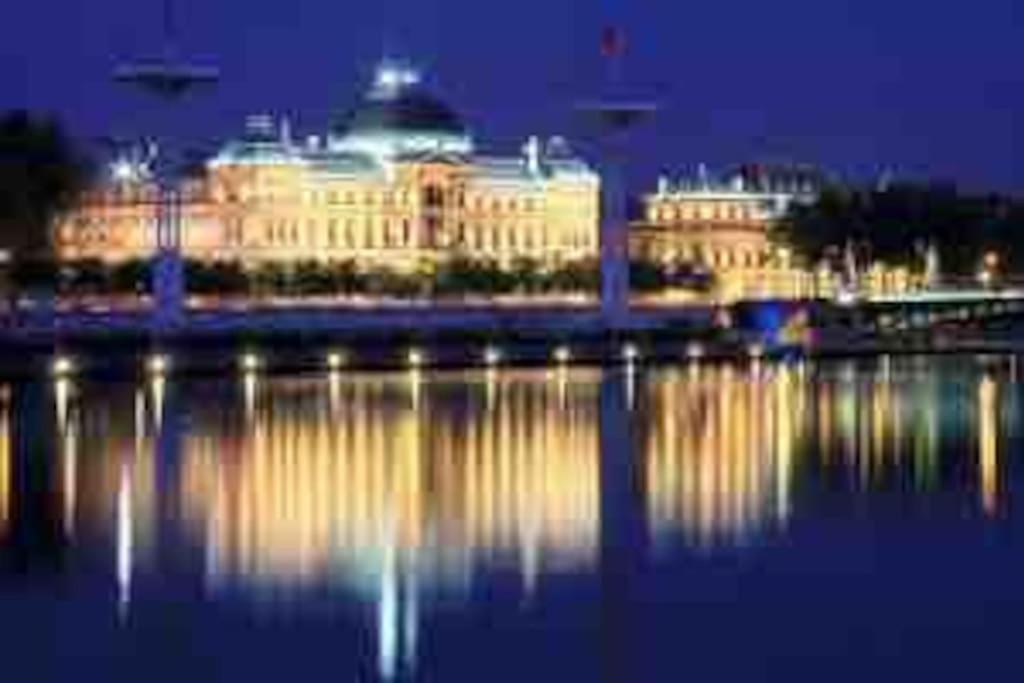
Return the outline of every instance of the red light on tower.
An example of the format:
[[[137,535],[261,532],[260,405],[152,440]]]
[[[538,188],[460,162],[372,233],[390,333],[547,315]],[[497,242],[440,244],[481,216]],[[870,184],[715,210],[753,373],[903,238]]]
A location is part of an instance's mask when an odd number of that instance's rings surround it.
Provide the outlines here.
[[[624,32],[619,27],[613,26],[607,26],[602,30],[601,41],[601,51],[603,56],[607,58],[615,58],[620,57],[624,54],[626,47],[626,41]]]

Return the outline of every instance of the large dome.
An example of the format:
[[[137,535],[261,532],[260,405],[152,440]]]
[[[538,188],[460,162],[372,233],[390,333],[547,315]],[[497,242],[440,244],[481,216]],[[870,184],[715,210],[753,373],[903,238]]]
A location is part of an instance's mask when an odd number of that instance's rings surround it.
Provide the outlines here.
[[[336,121],[331,130],[332,147],[341,151],[351,151],[387,156],[428,152],[469,153],[472,147],[469,132],[457,113],[446,104],[420,86],[418,74],[410,70],[386,65],[378,69],[374,86],[361,102]]]
[[[415,90],[409,90],[398,94],[395,98],[381,99],[369,98],[353,109],[339,122],[336,132],[346,134],[371,131],[386,131],[416,133],[430,132],[457,135],[466,135],[466,129],[457,114],[445,104],[426,92]]]

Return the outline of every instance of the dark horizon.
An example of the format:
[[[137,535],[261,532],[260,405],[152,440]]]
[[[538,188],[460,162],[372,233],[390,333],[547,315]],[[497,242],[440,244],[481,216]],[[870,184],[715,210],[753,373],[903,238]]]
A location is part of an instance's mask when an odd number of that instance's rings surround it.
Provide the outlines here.
[[[687,175],[701,162],[717,169],[751,160],[786,160],[814,163],[849,179],[865,180],[889,169],[899,177],[951,180],[969,190],[1024,191],[1024,168],[1015,120],[1024,110],[1024,78],[1016,68],[1024,54],[1024,29],[1011,0],[986,0],[972,12],[912,0],[894,8],[879,0],[833,3],[828,7],[806,0],[761,5],[638,7],[616,0],[578,8],[575,3],[527,1],[485,6],[463,0],[377,3],[356,6],[322,3],[264,6],[227,0],[208,6],[179,2],[182,55],[221,68],[222,84],[188,103],[186,114],[169,125],[175,135],[211,145],[241,131],[245,115],[262,111],[290,116],[299,135],[323,133],[332,118],[352,104],[361,93],[377,60],[388,55],[410,59],[424,70],[428,80],[468,121],[483,149],[511,150],[531,134],[581,136],[572,117],[573,102],[598,92],[601,70],[599,35],[606,24],[622,26],[628,42],[624,73],[634,90],[657,98],[662,108],[657,120],[635,135],[631,185],[650,188],[658,174]],[[24,108],[57,114],[82,141],[142,135],[158,125],[155,105],[113,83],[110,73],[119,62],[159,54],[161,4],[112,0],[101,8],[43,0],[16,6],[0,31],[0,108]]]

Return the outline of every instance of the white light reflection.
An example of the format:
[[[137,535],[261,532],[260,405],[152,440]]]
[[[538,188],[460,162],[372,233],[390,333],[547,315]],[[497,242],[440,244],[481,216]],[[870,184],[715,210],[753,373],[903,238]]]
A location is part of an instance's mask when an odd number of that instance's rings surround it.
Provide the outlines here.
[[[635,409],[637,376],[636,368],[630,363],[625,369],[625,388],[627,408],[631,411]]]
[[[337,417],[341,408],[341,373],[338,371],[331,371],[328,375],[328,393],[329,409],[332,416]]]
[[[71,381],[64,376],[55,381],[55,398],[57,418],[57,436],[59,440],[63,466],[62,478],[63,504],[64,502],[63,516],[64,532],[70,539],[74,534],[75,513],[77,494],[77,463],[78,437],[75,420],[70,418],[70,406],[72,387]]]
[[[383,532],[388,536],[382,549],[382,553],[377,608],[378,673],[383,680],[392,680],[397,676],[399,661],[409,672],[414,668],[418,635],[418,593],[415,567],[403,567],[401,552],[395,537],[397,530],[391,525],[384,526],[392,527]]]
[[[133,531],[132,486],[130,470],[128,464],[123,464],[121,470],[117,501],[117,543],[116,554],[118,597],[118,611],[121,618],[126,618],[130,605],[131,597],[133,562]]]
[[[252,421],[255,417],[258,386],[259,379],[257,374],[253,373],[246,373],[243,377],[243,396],[245,416],[248,421]]]
[[[166,378],[162,375],[154,375],[151,380],[150,385],[152,405],[152,417],[154,426],[157,433],[162,429],[164,413],[164,407],[166,395]]]

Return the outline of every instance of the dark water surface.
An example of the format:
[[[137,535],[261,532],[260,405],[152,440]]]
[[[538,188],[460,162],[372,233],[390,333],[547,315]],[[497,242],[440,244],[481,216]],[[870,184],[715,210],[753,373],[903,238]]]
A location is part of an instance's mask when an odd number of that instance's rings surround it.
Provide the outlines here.
[[[1013,679],[1024,664],[1024,508],[1017,503],[1022,481],[1021,387],[1014,358],[955,358],[618,370],[570,369],[150,380],[136,385],[70,380],[0,387],[0,638],[5,680],[20,681],[681,681],[813,681]]]

